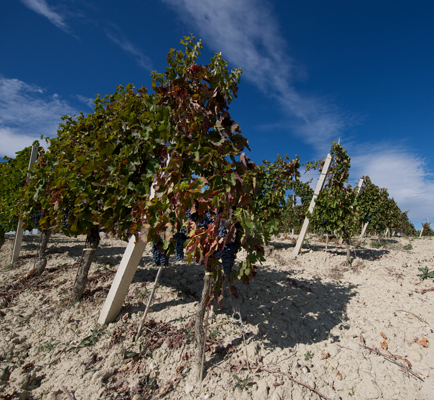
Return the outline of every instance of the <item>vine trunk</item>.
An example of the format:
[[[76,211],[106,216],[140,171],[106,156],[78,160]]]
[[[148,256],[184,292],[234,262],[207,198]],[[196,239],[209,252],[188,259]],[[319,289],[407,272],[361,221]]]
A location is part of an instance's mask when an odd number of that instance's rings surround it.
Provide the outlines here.
[[[203,375],[202,366],[202,361],[204,354],[205,349],[204,348],[205,334],[203,324],[206,309],[208,301],[209,293],[212,282],[211,269],[209,268],[205,268],[204,284],[201,298],[195,318],[195,334],[197,350],[195,362],[194,374],[198,374],[193,378],[198,382]]]
[[[0,226],[0,250],[1,248],[5,242],[5,233],[4,228],[3,230]]]
[[[346,238],[346,255],[348,264],[351,264],[352,261],[351,256],[351,245],[350,238]]]
[[[84,253],[82,262],[80,263],[78,272],[76,280],[74,284],[72,298],[73,301],[78,301],[82,296],[86,286],[88,279],[88,273],[96,250],[100,242],[99,227],[96,227],[91,230],[91,233],[87,237],[86,243],[88,247],[83,250]]]
[[[46,230],[42,230],[41,235],[41,242],[39,247],[38,258],[38,262],[35,267],[35,274],[37,275],[41,275],[44,271],[47,264],[46,249],[51,235],[51,231],[52,230],[48,229]]]

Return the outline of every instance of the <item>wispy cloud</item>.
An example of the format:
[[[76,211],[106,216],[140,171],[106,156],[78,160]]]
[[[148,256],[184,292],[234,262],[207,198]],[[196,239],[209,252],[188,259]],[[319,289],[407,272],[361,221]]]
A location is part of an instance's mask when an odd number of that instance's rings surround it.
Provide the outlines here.
[[[297,90],[294,84],[300,74],[300,69],[288,54],[288,46],[279,30],[279,23],[268,2],[257,0],[161,0],[176,10],[188,25],[192,24],[206,42],[218,51],[222,51],[224,58],[243,70],[243,76],[261,90],[264,94],[276,99],[287,117],[286,124],[294,134],[298,135],[306,142],[321,150],[329,148],[331,141],[340,136],[349,121],[345,115],[334,107],[327,99],[304,94]]]
[[[127,39],[123,32],[114,24],[110,23],[110,29],[105,29],[105,33],[110,40],[118,46],[126,53],[134,58],[139,66],[146,70],[150,71],[152,70],[152,66],[150,58],[143,54],[141,50]]]
[[[90,98],[80,95],[76,95],[75,97],[82,103],[88,106],[89,108],[94,109],[94,98]]]
[[[57,94],[47,95],[43,89],[35,85],[28,84],[17,79],[8,79],[0,76],[0,134],[1,152],[0,157],[6,155],[10,157],[14,157],[15,152],[30,144],[35,140],[40,139],[41,135],[48,136],[55,136],[59,125],[62,121],[60,116],[78,114],[78,111],[70,105]]]
[[[351,161],[352,167],[350,172],[353,179],[358,179],[364,175],[369,175],[373,183],[380,187],[388,190],[389,196],[394,198],[402,211],[410,210],[409,215],[410,220],[416,223],[426,221],[427,218],[434,222],[434,206],[432,200],[434,197],[434,182],[432,175],[427,171],[425,160],[400,145],[382,143],[380,144],[374,144],[369,146],[369,151],[364,152],[363,149],[356,151]]]
[[[33,11],[45,17],[53,24],[60,29],[66,32],[70,33],[69,28],[65,21],[63,16],[59,13],[55,11],[49,6],[45,0],[20,0],[24,5]]]

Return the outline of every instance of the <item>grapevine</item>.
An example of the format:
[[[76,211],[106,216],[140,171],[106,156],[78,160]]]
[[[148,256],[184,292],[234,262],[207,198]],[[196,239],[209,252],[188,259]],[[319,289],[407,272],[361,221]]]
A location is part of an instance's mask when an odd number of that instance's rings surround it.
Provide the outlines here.
[[[248,148],[248,142],[242,135],[238,124],[233,121],[229,112],[229,104],[236,98],[241,71],[237,69],[230,71],[220,54],[216,54],[206,66],[197,62],[203,43],[187,36],[181,43],[185,45],[185,51],[170,50],[167,59],[168,65],[164,74],[152,73],[155,96],[156,117],[160,122],[159,136],[166,145],[159,154],[160,168],[155,170],[155,198],[137,202],[137,217],[143,227],[141,234],[143,240],[161,244],[158,250],[166,251],[169,256],[175,252],[176,245],[174,237],[185,225],[189,238],[185,251],[188,262],[202,263],[205,271],[203,295],[197,314],[195,327],[198,344],[197,363],[202,359],[203,343],[203,321],[206,305],[210,300],[209,293],[212,286],[211,296],[221,303],[222,286],[225,279],[248,282],[255,274],[255,263],[263,259],[263,232],[252,202],[252,194],[257,194],[260,190],[256,180],[259,174],[256,165],[249,160],[243,151]],[[245,248],[247,255],[235,271],[229,271],[239,248]],[[221,249],[222,262],[215,256],[220,254]]]
[[[350,243],[350,239],[355,233],[358,227],[357,218],[359,212],[359,208],[356,201],[357,193],[348,183],[350,163],[350,158],[340,144],[334,142],[331,149],[330,153],[333,158],[333,162],[327,177],[325,186],[316,199],[315,207],[312,213],[308,217],[311,221],[312,227],[317,230],[324,230],[330,232],[335,231],[345,239],[347,246],[347,260],[351,264]]]

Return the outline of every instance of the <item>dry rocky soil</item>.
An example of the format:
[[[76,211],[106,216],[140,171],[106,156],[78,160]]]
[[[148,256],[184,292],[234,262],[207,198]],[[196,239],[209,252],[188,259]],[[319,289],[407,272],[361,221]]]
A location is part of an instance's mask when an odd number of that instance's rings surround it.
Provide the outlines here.
[[[25,235],[21,255],[15,266],[9,266],[14,236],[8,234],[0,253],[0,399],[84,400],[89,399],[322,399],[434,399],[434,279],[421,280],[419,268],[434,269],[434,241],[430,238],[392,238],[376,245],[377,239],[366,238],[355,247],[356,260],[351,267],[345,265],[345,247],[337,242],[329,242],[327,260],[324,241],[317,236],[311,235],[296,260],[292,255],[296,237],[275,238],[266,249],[266,262],[258,266],[255,281],[248,285],[238,285],[239,298],[235,301],[226,296],[222,309],[215,306],[210,309],[204,380],[194,386],[188,378],[195,352],[193,320],[203,285],[203,270],[199,265],[171,260],[171,266],[165,268],[143,334],[137,343],[133,341],[158,269],[153,266],[149,246],[145,251],[117,321],[106,326],[98,326],[97,320],[127,243],[111,238],[102,238],[89,274],[90,278],[83,300],[71,305],[69,299],[85,239],[53,235],[48,246],[48,263],[46,271],[39,277],[27,276],[35,262],[39,241],[39,235]]]

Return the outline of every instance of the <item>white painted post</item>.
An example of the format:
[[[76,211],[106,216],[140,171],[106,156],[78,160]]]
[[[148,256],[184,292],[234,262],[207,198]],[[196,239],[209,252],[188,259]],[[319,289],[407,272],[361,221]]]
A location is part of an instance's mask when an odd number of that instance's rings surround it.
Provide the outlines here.
[[[138,241],[134,234],[129,241],[109,292],[106,299],[99,317],[98,322],[101,325],[107,324],[114,321],[121,309],[129,288],[141,259],[146,245],[139,237]],[[151,186],[149,200],[153,199],[155,195],[155,191],[152,182]]]
[[[364,226],[360,237],[362,238],[362,236],[363,238],[366,232],[366,230],[369,224],[369,222],[366,222]]]
[[[101,312],[98,323],[102,325],[109,323],[115,320],[120,311],[125,298],[138,266],[142,257],[143,252],[147,244],[140,239],[139,238],[136,244],[136,238],[133,234],[130,239],[109,292]]]
[[[310,204],[308,210],[311,214],[315,205],[315,200],[319,193],[322,189],[326,177],[332,160],[331,154],[328,154],[325,162],[319,179],[314,193]],[[308,227],[310,222],[308,218],[306,217],[303,224],[302,228],[293,253],[294,258],[296,258],[300,251],[307,232]]]
[[[111,287],[98,320],[98,323],[102,325],[107,324],[114,321],[121,309],[129,288],[141,259],[146,243],[139,239],[136,244],[136,237],[132,236],[125,251]],[[162,267],[159,268],[154,286],[154,289],[148,303],[145,313],[145,318],[161,272]],[[155,191],[152,182],[150,190],[150,200],[155,197]],[[170,162],[170,156],[167,161],[167,165]]]
[[[362,177],[359,182],[357,191],[357,195],[358,195],[360,191],[364,181],[364,177]]]
[[[389,228],[388,226],[385,233],[385,237],[387,237],[389,233]]]
[[[11,263],[14,264],[18,260],[21,247],[23,234],[23,230],[21,226],[22,224],[21,220],[19,220],[18,223],[15,236],[12,256]],[[33,146],[32,148],[28,169],[30,171],[36,161],[38,153],[38,146]],[[26,182],[30,184],[30,175],[28,172]]]
[[[422,226],[419,238],[423,237],[422,236],[422,232],[423,234],[424,227]]]

